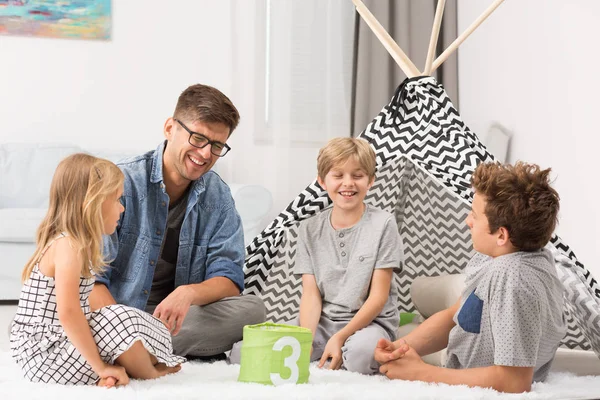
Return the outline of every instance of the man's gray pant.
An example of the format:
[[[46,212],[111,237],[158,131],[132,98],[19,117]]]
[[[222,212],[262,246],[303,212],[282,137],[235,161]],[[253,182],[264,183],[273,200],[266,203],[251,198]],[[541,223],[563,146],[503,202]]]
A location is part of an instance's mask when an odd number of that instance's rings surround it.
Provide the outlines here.
[[[202,306],[192,305],[185,318],[181,329],[177,335],[172,337],[174,353],[181,356],[210,356],[219,354],[231,349],[234,343],[242,340],[243,326],[261,323],[266,320],[266,311],[263,301],[254,295],[245,295],[241,296],[228,297],[213,303]],[[149,306],[145,310],[152,314],[157,306]]]

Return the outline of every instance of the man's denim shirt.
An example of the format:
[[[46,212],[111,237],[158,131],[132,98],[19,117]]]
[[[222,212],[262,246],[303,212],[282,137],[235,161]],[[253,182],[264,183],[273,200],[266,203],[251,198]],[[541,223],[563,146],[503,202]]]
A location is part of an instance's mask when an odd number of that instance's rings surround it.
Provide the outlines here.
[[[104,238],[104,257],[112,261],[102,276],[97,276],[96,281],[106,285],[117,302],[144,310],[146,306],[151,288],[155,269],[166,229],[169,200],[163,181],[162,159],[166,141],[156,149],[141,156],[125,160],[117,164],[125,175],[124,189],[122,200],[125,210],[120,219],[116,232]],[[244,283],[243,267],[245,251],[241,219],[235,208],[230,189],[215,172],[209,171],[192,184],[188,195],[187,206],[180,233],[178,255],[176,267],[175,286],[199,283],[214,277],[226,277],[235,283],[242,292]]]

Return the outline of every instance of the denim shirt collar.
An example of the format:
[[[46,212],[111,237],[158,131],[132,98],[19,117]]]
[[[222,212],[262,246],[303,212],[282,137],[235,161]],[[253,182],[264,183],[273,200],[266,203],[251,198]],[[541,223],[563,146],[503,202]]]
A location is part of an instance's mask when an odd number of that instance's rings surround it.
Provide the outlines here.
[[[152,163],[152,167],[150,179],[151,183],[163,183],[163,154],[165,149],[167,145],[167,140],[162,141],[154,152]],[[205,180],[203,175],[197,180],[192,182],[191,192],[193,192],[198,195],[205,190]]]
[[[97,281],[106,284],[118,303],[145,309],[152,286],[156,263],[161,255],[161,250],[168,224],[168,210],[166,206],[170,199],[165,190],[163,178],[163,152],[168,143],[162,142],[156,150],[119,164],[125,175],[123,200],[126,211],[122,213],[119,227],[113,235],[105,236],[104,254],[106,258],[112,260],[111,267],[96,277]],[[241,291],[244,286],[244,245],[241,219],[235,208],[235,204],[228,187],[215,172],[209,171],[199,179],[191,183],[187,199],[187,205],[180,232],[174,286],[199,283],[217,276],[226,277],[236,284]]]

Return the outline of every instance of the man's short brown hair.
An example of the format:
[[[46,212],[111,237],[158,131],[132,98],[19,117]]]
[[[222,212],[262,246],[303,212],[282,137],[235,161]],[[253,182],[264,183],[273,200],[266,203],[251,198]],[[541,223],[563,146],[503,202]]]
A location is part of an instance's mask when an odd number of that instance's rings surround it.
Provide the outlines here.
[[[173,117],[180,120],[193,122],[200,121],[208,123],[222,123],[230,128],[229,137],[239,123],[240,116],[238,111],[230,99],[217,89],[210,86],[200,84],[196,84],[189,87],[182,92],[178,99]]]
[[[538,165],[518,162],[514,165],[495,163],[480,164],[476,169],[472,177],[472,185],[477,193],[484,196],[486,201],[485,214],[489,223],[490,233],[494,233],[501,227],[505,227],[508,231],[511,242],[516,249],[523,251],[532,251],[541,249],[548,243],[556,227],[559,208],[559,194],[550,186],[549,177],[551,169],[541,170]]]
[[[361,167],[367,175],[371,181],[374,178],[376,170],[376,156],[374,151],[368,142],[364,139],[344,137],[330,139],[324,147],[320,149],[317,160],[317,165],[318,175],[323,181],[329,171],[335,166],[345,162],[351,157],[355,157]]]

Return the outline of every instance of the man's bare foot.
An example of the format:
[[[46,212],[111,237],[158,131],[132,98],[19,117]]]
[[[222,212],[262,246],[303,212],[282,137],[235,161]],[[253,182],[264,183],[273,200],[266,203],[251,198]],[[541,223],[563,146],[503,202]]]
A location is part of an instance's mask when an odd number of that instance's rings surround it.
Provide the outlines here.
[[[116,380],[114,377],[108,377],[106,378],[100,378],[98,382],[97,381],[97,386],[102,387],[111,388],[115,386],[117,381]]]
[[[179,364],[175,366],[171,367],[166,366],[166,364],[162,363],[157,363],[155,366],[156,369],[159,377],[178,372],[181,368],[181,365]]]

